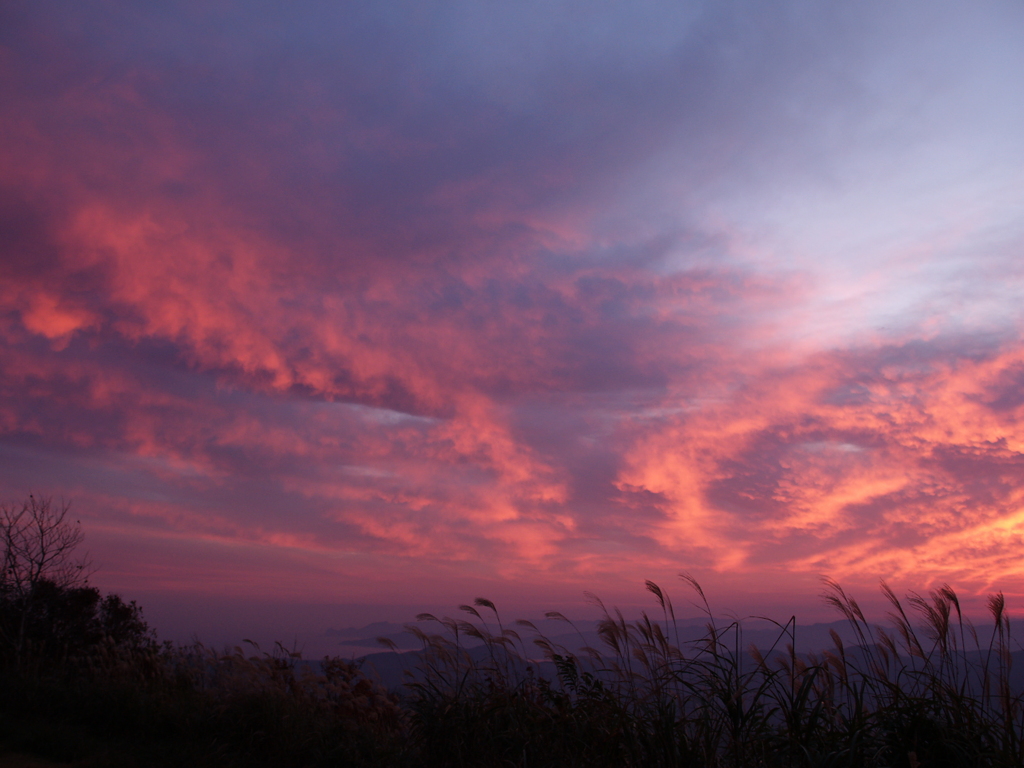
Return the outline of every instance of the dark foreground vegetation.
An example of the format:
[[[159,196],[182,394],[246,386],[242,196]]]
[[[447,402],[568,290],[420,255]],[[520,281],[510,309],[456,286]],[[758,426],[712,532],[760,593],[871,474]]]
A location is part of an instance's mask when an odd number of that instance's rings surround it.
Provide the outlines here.
[[[962,616],[956,595],[950,587],[902,600],[882,585],[892,607],[885,630],[869,624],[857,604],[836,583],[827,583],[825,597],[850,623],[858,642],[813,655],[795,652],[796,619],[778,625],[778,641],[773,648],[744,648],[739,623],[716,624],[698,583],[683,576],[709,617],[706,635],[698,642],[680,642],[671,600],[650,582],[657,613],[632,622],[608,610],[600,627],[603,648],[571,652],[543,637],[527,622],[503,623],[495,606],[484,598],[462,608],[465,619],[419,617],[425,623],[408,628],[422,640],[418,676],[400,692],[387,692],[348,661],[332,658],[309,664],[280,646],[269,652],[161,645],[145,624],[139,607],[86,585],[86,565],[72,558],[81,536],[65,507],[31,499],[23,505],[0,508],[3,560],[0,575],[0,766],[30,755],[53,764],[84,766],[511,766],[709,766],[865,767],[1024,766],[1024,696],[1009,683],[1013,646],[1001,594],[990,598],[991,620],[976,628]]]

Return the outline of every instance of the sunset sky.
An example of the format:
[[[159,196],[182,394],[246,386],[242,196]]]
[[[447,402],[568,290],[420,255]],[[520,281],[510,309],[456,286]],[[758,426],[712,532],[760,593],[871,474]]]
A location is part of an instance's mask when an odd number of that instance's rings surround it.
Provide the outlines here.
[[[584,589],[621,604],[644,603],[643,579],[665,582],[685,601],[676,573],[691,572],[723,608],[819,612],[819,578],[825,574],[868,596],[882,577],[901,589],[925,590],[948,581],[967,597],[1002,588],[1015,608],[1024,597],[1024,4],[1017,2],[457,2],[71,2],[8,0],[0,6],[0,494],[9,502],[34,494],[70,500],[102,587],[156,606],[192,606],[199,617],[232,605],[338,605],[327,624],[410,619],[416,610],[488,597],[516,612],[582,606]]]

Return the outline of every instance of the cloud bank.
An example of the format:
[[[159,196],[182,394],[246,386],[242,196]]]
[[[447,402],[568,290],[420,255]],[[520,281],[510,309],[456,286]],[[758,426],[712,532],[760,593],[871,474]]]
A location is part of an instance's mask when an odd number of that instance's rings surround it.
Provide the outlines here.
[[[515,4],[143,4],[9,3],[0,14],[0,232],[0,481],[10,498],[31,491],[71,496],[112,587],[390,603],[464,592],[460,584],[506,584],[523,601],[586,588],[600,592],[686,569],[733,589],[782,590],[825,573],[851,584],[891,578],[922,589],[947,580],[971,591],[1024,592],[1018,553],[1024,537],[1024,342],[1020,317],[1021,181],[1020,8],[932,6],[928,15],[871,3],[844,9],[794,2],[769,14],[755,4]]]

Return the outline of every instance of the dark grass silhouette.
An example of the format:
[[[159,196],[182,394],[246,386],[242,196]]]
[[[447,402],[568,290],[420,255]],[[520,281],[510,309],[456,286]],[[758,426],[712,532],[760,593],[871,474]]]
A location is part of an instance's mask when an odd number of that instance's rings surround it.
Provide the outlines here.
[[[834,634],[835,647],[818,655],[796,653],[796,619],[778,624],[779,638],[772,649],[744,648],[740,622],[717,625],[698,582],[684,574],[709,619],[704,639],[681,645],[671,600],[655,583],[647,582],[662,616],[627,622],[619,612],[605,610],[600,632],[604,647],[573,654],[538,636],[531,641],[558,670],[554,681],[537,675],[521,631],[532,629],[527,621],[506,628],[489,600],[463,607],[477,622],[423,615],[421,619],[437,622],[440,632],[430,634],[411,626],[423,643],[427,678],[411,686],[420,753],[427,760],[447,765],[712,766],[1020,766],[1024,757],[1024,701],[1010,686],[1011,640],[1001,594],[990,598],[991,624],[978,630],[962,616],[955,592],[946,585],[926,598],[912,593],[903,604],[885,584],[881,586],[892,607],[889,628],[875,628],[836,582],[827,582],[824,598],[850,622],[859,642],[849,648]],[[483,642],[486,653],[468,650],[466,640]],[[486,623],[478,608],[494,613]]]
[[[958,598],[949,586],[901,600],[883,583],[890,607],[885,628],[869,623],[855,600],[832,580],[825,583],[824,599],[848,621],[856,641],[850,645],[833,633],[833,647],[818,654],[798,653],[796,617],[776,623],[777,638],[769,647],[747,647],[741,622],[718,623],[696,579],[682,575],[708,619],[703,637],[685,642],[669,596],[654,582],[646,582],[658,612],[631,621],[601,603],[600,646],[573,651],[542,635],[529,621],[504,622],[493,602],[482,598],[460,607],[464,618],[424,616],[408,629],[420,642],[415,671],[400,695],[387,692],[353,663],[333,657],[312,664],[279,644],[267,653],[254,645],[218,651],[199,645],[160,644],[136,605],[89,587],[65,547],[59,573],[39,567],[30,578],[0,580],[0,763],[15,752],[90,766],[425,766],[553,768],[595,766],[746,768],[1014,767],[1024,765],[1024,696],[1010,681],[1015,646],[1001,594],[989,598],[989,621],[977,628],[963,616]],[[69,526],[65,509],[41,518],[46,525]],[[52,541],[81,541],[76,529],[59,531]],[[559,613],[547,617],[573,625]]]

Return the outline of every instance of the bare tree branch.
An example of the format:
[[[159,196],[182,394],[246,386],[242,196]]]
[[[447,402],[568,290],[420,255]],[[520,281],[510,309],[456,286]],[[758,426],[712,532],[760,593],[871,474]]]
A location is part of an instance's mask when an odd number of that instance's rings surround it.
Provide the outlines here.
[[[75,551],[84,539],[79,523],[69,517],[70,504],[63,501],[56,505],[50,498],[37,499],[31,495],[22,504],[0,504],[0,546],[2,550],[0,577],[0,595],[19,597],[27,595],[35,584],[45,579],[63,588],[85,585],[88,575],[88,558],[75,558]]]

